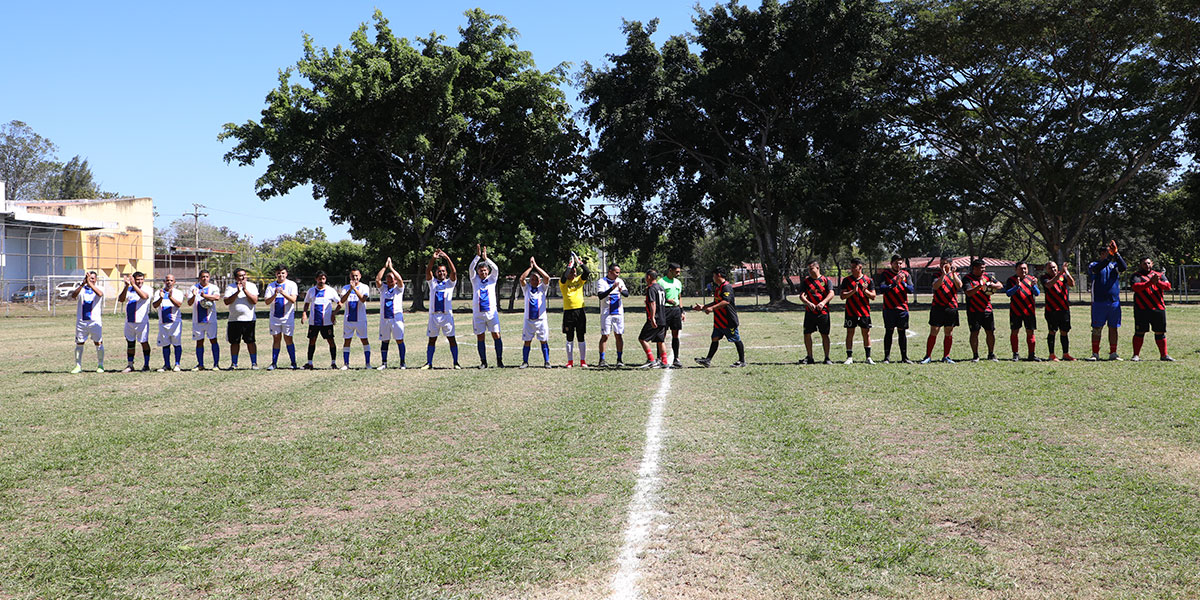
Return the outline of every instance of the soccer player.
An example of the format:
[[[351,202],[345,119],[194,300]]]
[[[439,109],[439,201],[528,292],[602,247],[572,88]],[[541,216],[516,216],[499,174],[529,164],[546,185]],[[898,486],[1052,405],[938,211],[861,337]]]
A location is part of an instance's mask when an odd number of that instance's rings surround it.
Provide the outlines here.
[[[227,325],[227,339],[231,347],[231,369],[237,369],[241,342],[245,342],[250,357],[252,370],[258,370],[255,337],[256,316],[255,311],[259,293],[256,284],[248,280],[246,269],[239,268],[234,271],[234,282],[226,286],[223,296],[223,301],[229,308],[229,315]]]
[[[427,330],[428,341],[426,362],[420,369],[431,369],[438,335],[443,333],[447,338],[452,356],[454,369],[461,369],[458,359],[458,351],[456,339],[452,303],[453,294],[457,279],[457,273],[452,261],[446,253],[438,248],[431,257],[427,266],[426,277],[429,288],[429,312]],[[446,261],[446,265],[435,265],[439,257]]]
[[[931,330],[927,340],[927,349],[925,357],[919,363],[929,365],[939,330],[945,329],[943,344],[944,354],[941,362],[955,364],[949,356],[953,343],[953,329],[959,325],[958,306],[958,293],[962,288],[962,281],[954,271],[950,259],[943,256],[940,261],[941,274],[933,283],[933,295],[930,316],[930,324]]]
[[[288,278],[288,269],[281,265],[275,268],[275,281],[268,284],[262,301],[270,307],[269,332],[273,339],[272,358],[268,371],[276,370],[282,342],[286,347],[290,362],[291,369],[297,369],[294,340],[295,320],[295,309],[298,298],[298,285]]]
[[[1163,292],[1171,289],[1171,285],[1163,272],[1153,271],[1153,259],[1147,256],[1140,261],[1140,267],[1133,277],[1135,332],[1133,339],[1133,361],[1140,361],[1140,351],[1143,344],[1145,331],[1154,331],[1154,338],[1162,361],[1175,361],[1167,352],[1165,307]]]
[[[1049,261],[1045,266],[1045,271],[1039,279],[1045,294],[1044,315],[1047,323],[1048,333],[1049,361],[1058,362],[1055,345],[1056,334],[1061,331],[1062,347],[1063,353],[1062,360],[1067,361],[1076,360],[1070,355],[1068,334],[1071,328],[1069,289],[1075,286],[1075,280],[1068,270],[1069,263],[1064,261],[1061,270],[1055,262]]]
[[[1115,240],[1111,240],[1096,261],[1089,264],[1089,276],[1093,285],[1093,297],[1091,311],[1092,339],[1092,356],[1087,360],[1098,361],[1101,341],[1101,332],[1106,324],[1108,328],[1109,352],[1109,361],[1122,361],[1117,352],[1118,332],[1121,322],[1120,293],[1120,273],[1127,269],[1127,263],[1119,253],[1119,249]]]
[[[103,290],[97,284],[97,272],[89,271],[85,275],[81,283],[70,293],[70,297],[77,300],[76,329],[75,339],[76,343],[75,353],[76,364],[70,373],[79,373],[83,370],[81,365],[83,350],[86,342],[89,338],[93,341],[96,348],[98,365],[95,372],[104,373],[103,364],[104,354],[102,316]]]
[[[126,319],[124,331],[127,342],[127,367],[121,372],[128,373],[134,370],[135,348],[139,342],[142,346],[144,362],[142,371],[149,371],[150,354],[150,346],[148,342],[150,294],[142,289],[145,282],[145,274],[139,271],[134,273],[132,277],[126,280],[126,284],[119,296],[117,301],[125,305]]]
[[[807,263],[808,274],[803,283],[801,298],[806,308],[804,323],[804,339],[807,356],[800,363],[814,365],[812,333],[820,332],[824,354],[824,364],[832,364],[830,357],[830,318],[828,305],[834,296],[831,280],[822,274],[819,261],[811,258]]]
[[[525,294],[524,323],[522,336],[523,342],[523,359],[520,369],[526,369],[528,365],[531,342],[536,337],[540,342],[545,368],[551,368],[548,339],[547,295],[550,279],[547,273],[538,266],[535,259],[531,257],[529,267],[520,275],[520,283]]]
[[[560,280],[560,292],[563,298],[563,319],[562,330],[566,337],[566,349],[568,360],[566,368],[574,367],[574,341],[578,341],[581,367],[586,368],[586,319],[583,288],[591,278],[591,273],[586,264],[576,253],[572,252],[567,266]]]
[[[1002,285],[989,274],[984,271],[985,263],[982,259],[976,258],[971,263],[971,271],[962,281],[962,287],[966,298],[968,327],[970,332],[970,344],[973,355],[972,362],[979,362],[979,333],[981,329],[985,331],[988,350],[988,360],[993,361],[998,360],[995,354],[994,311],[990,296],[996,291],[1002,289]]]
[[[503,348],[497,304],[496,283],[498,279],[498,267],[487,255],[486,246],[477,245],[475,257],[470,266],[473,295],[472,307],[473,315],[473,330],[476,336],[481,369],[488,368],[485,338],[485,334],[491,333],[496,357],[497,367],[504,368],[502,357]]]
[[[164,282],[164,288],[156,292],[152,305],[159,315],[159,325],[157,339],[157,345],[162,348],[163,360],[163,367],[157,370],[163,372],[170,370],[177,372],[181,370],[180,365],[182,354],[181,338],[182,328],[180,309],[184,300],[184,294],[176,288],[176,281],[174,275],[166,274]],[[174,351],[174,364],[173,369],[170,362],[172,347]]]
[[[341,288],[339,301],[345,310],[345,316],[343,322],[343,363],[341,370],[349,370],[350,347],[355,336],[359,338],[363,348],[366,369],[371,369],[371,351],[368,334],[366,307],[369,300],[369,286],[361,281],[361,270],[353,266],[349,271],[349,283]]]
[[[682,364],[679,357],[680,341],[680,335],[684,318],[681,302],[682,282],[679,277],[682,270],[680,265],[671,261],[668,265],[667,274],[658,280],[659,285],[663,287],[666,301],[666,306],[664,312],[668,329],[670,330],[672,339],[672,352],[673,360],[671,366],[672,370],[682,368]]]
[[[872,325],[870,314],[870,301],[877,296],[872,279],[863,274],[863,260],[854,257],[851,261],[851,274],[843,279],[840,286],[840,296],[845,302],[845,315],[844,326],[846,330],[846,351],[847,357],[844,364],[852,364],[854,331],[857,327],[861,332],[867,364],[875,364],[871,357],[871,343],[869,331]]]
[[[211,276],[208,270],[200,270],[198,278],[198,282],[189,289],[187,296],[188,305],[193,306],[192,319],[192,337],[196,344],[195,349],[198,363],[194,371],[205,370],[203,347],[205,338],[209,340],[213,363],[212,370],[220,370],[219,363],[220,349],[218,341],[218,320],[215,302],[221,299],[219,287],[209,281]]]
[[[405,369],[406,350],[404,341],[405,329],[403,314],[403,299],[405,284],[400,274],[395,270],[390,256],[376,276],[375,283],[379,290],[380,316],[379,339],[381,343],[381,363],[377,370],[386,370],[388,363],[389,343],[393,338],[396,342],[400,360],[399,369]]]
[[[901,256],[893,254],[890,259],[889,268],[884,270],[877,290],[883,294],[884,302],[883,314],[885,327],[884,350],[884,363],[890,363],[893,331],[898,330],[898,339],[902,362],[908,364],[912,363],[907,354],[907,330],[909,326],[909,314],[908,297],[916,293],[910,275],[901,268]]]
[[[624,281],[619,277],[621,270],[619,266],[614,264],[610,266],[605,277],[600,278],[597,282],[597,295],[600,300],[600,321],[601,336],[599,344],[600,367],[607,367],[606,356],[606,347],[609,334],[615,335],[617,354],[616,367],[623,367],[623,351],[624,311],[622,297],[627,297],[629,292]]]
[[[714,298],[712,302],[703,305],[697,304],[693,306],[693,310],[701,310],[707,314],[712,313],[714,321],[710,347],[707,357],[695,359],[697,363],[706,368],[711,366],[711,362],[719,346],[719,341],[724,338],[733,343],[738,351],[738,360],[730,366],[738,368],[745,366],[744,345],[738,331],[739,322],[734,301],[734,294],[732,286],[727,279],[727,271],[722,267],[718,267],[712,271],[712,279],[714,286]]]
[[[1034,362],[1041,361],[1036,355],[1036,296],[1040,295],[1037,279],[1029,274],[1028,264],[1024,260],[1016,263],[1016,273],[1005,282],[1005,293],[1010,299],[1010,340],[1013,353],[1013,361],[1020,360],[1018,335],[1021,328],[1025,328],[1028,353],[1027,361]]]
[[[333,335],[333,328],[336,323],[336,315],[335,310],[339,304],[339,296],[330,288],[326,286],[327,280],[327,274],[322,270],[316,273],[315,278],[316,285],[307,290],[301,316],[301,325],[305,323],[306,317],[308,322],[307,339],[308,337],[307,361],[303,368],[307,370],[314,370],[313,359],[318,335],[325,339],[328,343],[331,362],[330,369],[337,369],[336,358],[337,350]]]
[[[664,289],[657,282],[659,278],[656,270],[650,269],[645,276],[645,282],[647,286],[645,300],[647,319],[638,337],[648,361],[639,368],[668,368],[665,347],[666,323],[665,314],[663,310],[666,302]],[[655,361],[653,352],[650,345],[652,342],[656,345],[659,361]]]

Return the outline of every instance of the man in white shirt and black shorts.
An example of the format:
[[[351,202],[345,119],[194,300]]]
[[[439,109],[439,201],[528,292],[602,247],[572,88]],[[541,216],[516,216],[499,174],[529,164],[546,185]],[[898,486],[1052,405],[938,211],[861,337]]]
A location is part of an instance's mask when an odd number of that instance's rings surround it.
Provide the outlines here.
[[[307,335],[308,340],[307,361],[303,368],[307,370],[313,369],[313,357],[315,352],[316,340],[318,335],[328,341],[331,362],[330,369],[337,369],[336,356],[337,350],[333,334],[333,329],[336,319],[335,309],[339,306],[338,296],[334,290],[326,285],[327,276],[324,271],[318,271],[315,276],[316,285],[307,290],[301,317],[302,325],[307,317],[308,326]]]

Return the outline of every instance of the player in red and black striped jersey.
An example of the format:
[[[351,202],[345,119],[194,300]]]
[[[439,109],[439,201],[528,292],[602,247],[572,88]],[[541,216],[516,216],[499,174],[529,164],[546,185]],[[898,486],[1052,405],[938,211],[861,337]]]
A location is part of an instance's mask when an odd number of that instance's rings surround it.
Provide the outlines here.
[[[942,361],[949,364],[955,362],[948,357],[953,343],[953,329],[959,325],[958,308],[958,293],[962,286],[962,281],[954,271],[949,257],[942,257],[940,262],[941,274],[933,281],[933,292],[932,305],[930,313],[930,325],[931,329],[927,342],[927,352],[920,364],[927,364],[931,362],[931,357],[939,331],[944,327],[945,333],[943,342],[944,354]]]
[[[813,344],[812,333],[817,332],[821,333],[825,364],[833,364],[829,357],[830,347],[830,321],[828,305],[834,296],[833,288],[831,280],[822,274],[819,262],[812,258],[807,264],[808,275],[802,284],[803,289],[800,297],[806,308],[804,323],[804,339],[807,356],[800,363],[805,364],[813,364]]]
[[[988,350],[988,360],[997,361],[995,354],[994,314],[991,297],[994,292],[1003,288],[993,275],[984,271],[985,263],[982,259],[976,258],[971,262],[971,272],[963,280],[963,287],[967,305],[968,326],[970,331],[970,344],[973,354],[972,362],[979,362],[978,342],[980,329],[985,330]]]
[[[1010,300],[1010,326],[1011,332],[1010,339],[1014,362],[1020,360],[1018,339],[1020,328],[1025,327],[1028,356],[1026,360],[1036,362],[1040,360],[1036,355],[1036,298],[1040,293],[1037,279],[1029,274],[1029,268],[1027,262],[1021,261],[1016,264],[1016,273],[1006,281],[1005,292]]]
[[[732,286],[727,279],[727,274],[724,268],[718,267],[712,271],[712,279],[714,286],[714,298],[712,302],[704,305],[696,304],[693,309],[713,314],[714,323],[708,357],[695,359],[697,363],[705,367],[709,367],[719,345],[719,341],[724,338],[733,343],[738,351],[738,360],[730,366],[735,367],[745,367],[744,345],[740,338],[738,328],[739,322],[734,301],[734,295]]]
[[[1133,339],[1133,360],[1140,360],[1140,352],[1146,331],[1153,330],[1156,343],[1160,353],[1160,360],[1173,362],[1167,351],[1165,305],[1163,292],[1173,288],[1163,272],[1153,271],[1153,260],[1149,257],[1144,257],[1141,261],[1139,270],[1132,276],[1132,285],[1134,296],[1135,333]]]
[[[1044,313],[1048,330],[1049,361],[1059,361],[1055,351],[1055,343],[1056,333],[1061,332],[1063,356],[1063,360],[1068,361],[1076,360],[1070,355],[1068,334],[1071,328],[1069,289],[1075,286],[1075,281],[1068,268],[1069,263],[1063,262],[1061,270],[1055,262],[1051,261],[1046,264],[1044,273],[1038,278],[1044,293]]]
[[[909,326],[909,311],[908,300],[910,295],[915,295],[915,289],[908,273],[901,269],[901,259],[899,255],[892,255],[888,269],[884,270],[880,276],[880,282],[877,289],[883,294],[884,304],[883,313],[885,329],[884,346],[884,363],[890,362],[893,331],[899,330],[898,338],[902,362],[911,363],[907,354],[907,330]]]
[[[871,355],[871,343],[869,331],[871,327],[870,301],[877,296],[872,279],[863,274],[863,260],[854,257],[851,261],[851,275],[842,279],[840,287],[840,296],[845,302],[846,354],[847,358],[844,364],[852,364],[854,331],[857,327],[861,331],[867,364],[874,364]]]

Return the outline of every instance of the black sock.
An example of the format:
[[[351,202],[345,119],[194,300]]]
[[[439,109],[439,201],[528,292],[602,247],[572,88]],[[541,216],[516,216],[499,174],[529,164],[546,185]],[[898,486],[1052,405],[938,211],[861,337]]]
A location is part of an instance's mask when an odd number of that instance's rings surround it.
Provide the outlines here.
[[[678,336],[672,335],[672,349],[675,360],[678,360],[679,354],[679,350],[680,342]]]
[[[330,351],[331,361],[332,361],[336,363],[337,357],[337,350],[335,346],[330,346]]]
[[[1064,356],[1065,355],[1069,354],[1069,344],[1068,337],[1066,332],[1061,332],[1061,343]]]
[[[890,357],[892,346],[892,337],[894,328],[888,328],[885,330],[884,345],[885,358]]]
[[[908,359],[907,350],[907,338],[906,331],[902,330],[898,332],[898,341],[902,359],[906,360]]]
[[[871,356],[871,347],[867,345],[864,349],[865,354],[866,358],[870,358]]]
[[[1047,341],[1050,355],[1055,355],[1056,337],[1056,332],[1048,332]]]
[[[710,347],[707,358],[708,360],[712,360],[716,353],[718,348],[719,342],[717,341],[711,341]]]
[[[315,345],[309,345],[307,351],[307,359],[310,363],[313,359],[314,354],[315,350]]]
[[[739,358],[739,362],[745,362],[744,349],[744,344],[740,341],[735,342],[735,346],[737,350]]]

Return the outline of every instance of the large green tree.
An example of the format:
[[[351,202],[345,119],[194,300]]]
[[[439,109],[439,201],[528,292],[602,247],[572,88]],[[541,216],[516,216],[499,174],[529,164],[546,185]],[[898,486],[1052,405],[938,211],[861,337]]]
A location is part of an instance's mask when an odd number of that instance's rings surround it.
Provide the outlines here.
[[[621,203],[624,221],[644,223],[668,232],[673,244],[702,235],[704,219],[719,225],[736,215],[748,221],[772,302],[783,298],[782,277],[795,253],[786,242],[800,223],[820,232],[852,221],[864,206],[860,197],[864,156],[874,152],[877,114],[870,105],[870,87],[883,55],[886,15],[875,0],[793,0],[785,4],[768,0],[755,10],[734,2],[696,11],[694,35],[670,37],[660,48],[651,40],[658,22],[624,24],[627,48],[602,67],[584,66],[582,99],[589,104],[583,112],[596,135],[596,148],[589,158],[589,168],[604,195]]]
[[[55,153],[57,149],[54,143],[38,134],[24,122],[14,120],[6,124],[0,126],[0,179],[6,182],[5,190],[6,200],[13,201],[35,200],[40,195],[49,179],[61,166],[56,161]]]
[[[49,174],[41,195],[47,199],[87,199],[100,198],[106,196],[95,181],[87,159],[76,155]]]
[[[1177,168],[1185,118],[1195,110],[1200,93],[1200,4],[1192,0],[900,0],[892,3],[900,26],[903,69],[893,85],[896,125],[923,150],[943,157],[975,200],[1018,221],[1051,256],[1062,261],[1084,238],[1093,219],[1109,204],[1119,201],[1134,202],[1154,196],[1158,190],[1142,181]],[[1146,191],[1139,200],[1126,193],[1138,189]]]
[[[264,200],[284,194],[304,184],[312,184],[313,197],[324,201],[335,223],[348,222],[355,237],[366,240],[375,251],[421,271],[431,249],[439,246],[458,259],[469,260],[476,242],[484,243],[504,270],[524,266],[530,254],[561,256],[585,229],[584,196],[576,177],[586,139],[571,119],[569,105],[559,86],[565,82],[565,66],[538,71],[530,53],[516,48],[517,33],[504,18],[471,9],[455,46],[436,33],[412,42],[395,36],[381,13],[375,12],[373,37],[364,23],[350,38],[350,47],[317,48],[306,35],[302,57],[294,69],[303,81],[292,81],[293,68],[280,72],[279,86],[268,94],[260,121],[226,125],[220,138],[237,142],[224,159],[245,166],[266,158],[266,172],[256,181],[257,194]]]

